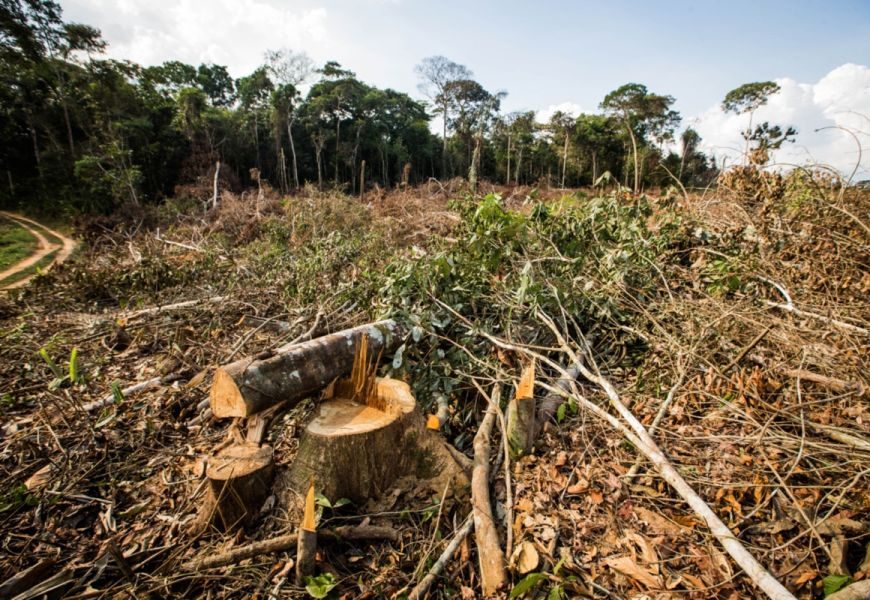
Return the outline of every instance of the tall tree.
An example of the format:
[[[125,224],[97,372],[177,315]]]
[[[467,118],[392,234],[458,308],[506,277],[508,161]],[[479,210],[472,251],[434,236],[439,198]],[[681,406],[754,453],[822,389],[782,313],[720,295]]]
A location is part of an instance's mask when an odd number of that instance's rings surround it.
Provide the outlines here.
[[[775,81],[763,81],[744,84],[728,92],[722,103],[722,108],[724,112],[737,115],[749,113],[749,125],[742,133],[746,143],[744,155],[744,160],[760,164],[767,163],[767,141],[768,137],[763,130],[759,130],[758,135],[753,128],[753,120],[755,112],[761,107],[767,104],[770,97],[778,93],[782,89]],[[752,140],[761,142],[758,147],[761,151],[752,157],[749,148]],[[769,129],[769,124],[764,122],[765,129]],[[777,149],[782,142],[776,145]],[[788,128],[790,132],[794,128]]]
[[[600,104],[601,108],[621,122],[630,139],[634,168],[634,193],[640,192],[641,174],[639,155],[639,145],[645,142],[647,133],[651,133],[660,140],[672,134],[680,119],[679,114],[670,109],[675,99],[671,96],[657,95],[648,91],[645,85],[630,82],[609,93]]]
[[[422,81],[419,86],[420,91],[433,102],[434,106],[433,112],[440,115],[442,120],[442,176],[447,177],[447,164],[448,148],[447,131],[450,114],[451,95],[448,91],[448,86],[455,86],[455,82],[463,80],[470,80],[473,76],[472,71],[463,65],[454,62],[443,56],[438,55],[425,58],[415,67],[415,71]]]

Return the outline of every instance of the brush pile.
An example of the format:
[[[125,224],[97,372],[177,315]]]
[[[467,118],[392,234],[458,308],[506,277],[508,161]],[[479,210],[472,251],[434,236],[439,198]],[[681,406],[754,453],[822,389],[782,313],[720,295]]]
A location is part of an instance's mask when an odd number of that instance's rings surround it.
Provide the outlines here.
[[[732,559],[729,549],[661,467],[648,460],[650,442],[762,568],[794,597],[815,600],[870,579],[870,368],[870,194],[801,170],[776,180],[776,197],[746,181],[701,194],[634,197],[621,188],[608,193],[491,189],[483,196],[466,194],[457,182],[355,198],[309,190],[288,199],[267,196],[254,211],[252,198],[225,196],[212,214],[179,202],[124,218],[79,224],[87,243],[68,263],[0,302],[2,437],[0,441],[0,564],[1,596],[42,597],[188,596],[193,597],[480,597],[486,588],[492,595],[561,598],[764,598],[764,588]],[[214,419],[207,404],[214,368],[282,346],[384,318],[395,319],[409,332],[397,349],[383,356],[377,375],[405,381],[451,447],[481,468],[504,575],[495,577],[478,555],[468,489],[434,490],[413,478],[400,478],[388,492],[364,501],[318,496],[316,526],[323,534],[310,577],[293,581],[299,514],[270,494],[245,526],[224,532],[197,527],[209,457],[251,432],[251,419]],[[317,395],[276,414],[264,434],[279,477],[292,463],[320,399]],[[537,416],[529,451],[507,452],[503,415],[533,361]]]

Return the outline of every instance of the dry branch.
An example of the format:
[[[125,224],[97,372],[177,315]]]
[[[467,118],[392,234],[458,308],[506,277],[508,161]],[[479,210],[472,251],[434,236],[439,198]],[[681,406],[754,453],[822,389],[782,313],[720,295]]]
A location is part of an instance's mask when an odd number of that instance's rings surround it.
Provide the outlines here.
[[[333,380],[350,372],[353,364],[355,343],[358,336],[363,335],[368,336],[370,348],[373,354],[390,351],[398,344],[402,332],[401,327],[390,319],[341,331],[299,344],[289,344],[278,349],[274,355],[267,358],[246,358],[218,368],[215,374],[210,395],[210,405],[214,416],[218,418],[233,417],[247,417],[282,401],[286,401],[290,407],[303,398],[323,388]]]
[[[481,576],[482,589],[485,596],[491,595],[506,584],[505,558],[501,548],[492,512],[489,484],[490,437],[495,419],[499,410],[500,386],[496,386],[484,418],[474,438],[474,465],[472,475],[471,492],[475,533]]]
[[[220,553],[189,561],[181,565],[180,570],[184,572],[194,572],[231,565],[260,555],[290,550],[298,544],[298,533],[293,533],[256,542]],[[394,542],[399,539],[398,533],[393,528],[374,526],[346,526],[318,531],[318,540],[331,542],[348,541],[389,541]]]
[[[474,519],[470,514],[464,524],[456,533],[451,541],[425,577],[412,589],[408,596],[408,600],[418,600],[424,597],[435,580],[450,561],[461,543],[469,534],[474,524]]]

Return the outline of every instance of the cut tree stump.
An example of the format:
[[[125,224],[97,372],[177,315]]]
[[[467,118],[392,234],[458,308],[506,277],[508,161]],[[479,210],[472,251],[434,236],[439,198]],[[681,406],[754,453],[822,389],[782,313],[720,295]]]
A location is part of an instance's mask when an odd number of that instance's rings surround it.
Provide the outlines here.
[[[244,443],[227,447],[207,462],[206,477],[208,482],[206,500],[201,511],[201,523],[205,526],[212,525],[223,532],[239,526],[247,525],[258,512],[270,491],[274,468],[272,447],[254,444]]]
[[[359,505],[388,491],[397,479],[406,476],[428,481],[434,490],[441,493],[453,478],[454,490],[468,485],[469,481],[464,465],[457,459],[440,436],[427,428],[408,385],[402,381],[386,378],[377,378],[371,396],[365,403],[353,400],[354,382],[349,379],[336,382],[333,398],[322,403],[302,434],[298,454],[287,475],[287,488],[303,494],[310,480],[316,478],[319,492],[332,501],[346,497]]]
[[[283,401],[288,402],[288,409],[302,399],[322,389],[335,379],[348,374],[352,370],[357,340],[367,336],[370,353],[375,356],[394,350],[402,337],[402,329],[395,321],[385,320],[341,331],[301,343],[281,347],[273,354],[264,358],[245,358],[216,369],[210,393],[210,405],[214,416],[218,418],[235,417],[248,417]]]

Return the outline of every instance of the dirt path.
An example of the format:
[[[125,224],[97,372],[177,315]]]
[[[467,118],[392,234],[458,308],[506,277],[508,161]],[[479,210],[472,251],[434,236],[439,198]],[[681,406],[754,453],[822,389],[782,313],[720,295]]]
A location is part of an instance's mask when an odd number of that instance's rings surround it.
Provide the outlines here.
[[[41,270],[44,272],[67,259],[76,246],[76,242],[60,233],[37,222],[17,214],[0,211],[0,215],[14,221],[29,231],[37,240],[38,244],[36,249],[31,255],[8,268],[0,273],[0,282],[32,266],[53,252],[58,251],[51,263]],[[12,289],[24,286],[35,275],[31,275],[7,285],[0,285],[0,290]],[[62,244],[51,243],[40,230],[44,230],[61,240]]]

